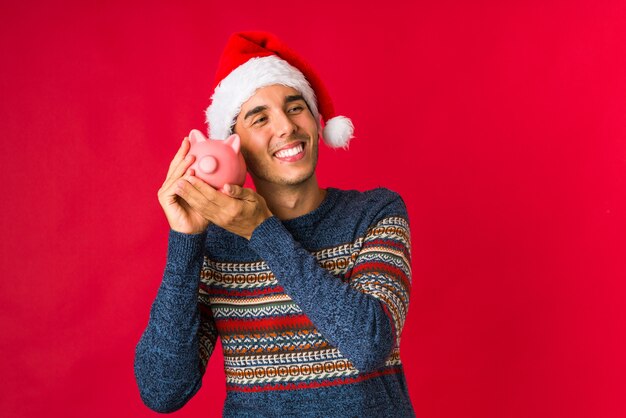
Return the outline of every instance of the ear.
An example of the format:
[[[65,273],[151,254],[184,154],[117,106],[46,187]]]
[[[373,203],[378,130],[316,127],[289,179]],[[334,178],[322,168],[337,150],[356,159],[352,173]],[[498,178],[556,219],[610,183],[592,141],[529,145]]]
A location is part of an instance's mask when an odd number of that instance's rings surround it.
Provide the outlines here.
[[[228,145],[236,152],[234,153],[239,153],[240,149],[240,138],[237,134],[233,134],[226,139],[225,142]]]
[[[207,140],[203,133],[198,130],[194,129],[190,131],[189,138],[191,144],[192,144],[205,141]]]

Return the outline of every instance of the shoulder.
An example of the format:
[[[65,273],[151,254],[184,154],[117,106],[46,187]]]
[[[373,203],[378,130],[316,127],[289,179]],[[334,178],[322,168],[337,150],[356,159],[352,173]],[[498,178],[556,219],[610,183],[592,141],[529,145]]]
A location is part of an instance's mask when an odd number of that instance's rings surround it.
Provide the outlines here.
[[[408,218],[406,206],[401,196],[396,192],[386,188],[381,187],[365,191],[349,190],[337,190],[339,205],[343,206],[343,210],[347,210],[353,213],[360,213],[371,218],[375,221],[379,220],[384,217],[397,216]]]
[[[386,188],[378,188],[365,191],[331,189],[334,196],[334,203],[332,209],[327,215],[324,221],[320,226],[328,233],[339,234],[338,241],[347,242],[365,236],[369,230],[378,226],[392,224],[403,225],[408,228],[409,221],[405,203],[399,194]]]

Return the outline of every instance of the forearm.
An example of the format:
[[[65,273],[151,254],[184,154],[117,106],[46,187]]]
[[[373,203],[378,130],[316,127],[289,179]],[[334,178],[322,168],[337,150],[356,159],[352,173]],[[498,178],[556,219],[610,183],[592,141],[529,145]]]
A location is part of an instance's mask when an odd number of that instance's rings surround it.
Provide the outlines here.
[[[379,300],[354,288],[340,280],[321,267],[310,253],[300,246],[276,218],[270,218],[256,229],[250,241],[250,245],[267,263],[279,283],[331,344],[335,345],[354,365],[359,371],[371,371],[381,366],[387,358],[394,344],[394,336],[392,320]]]
[[[201,384],[202,370],[198,353],[198,338],[199,316],[197,307],[199,278],[202,264],[202,256],[205,234],[191,235],[182,234],[170,231],[167,263],[162,282],[152,306],[148,325],[136,348],[135,363],[135,374],[142,398],[149,407],[160,412],[170,412],[180,408],[197,392]]]

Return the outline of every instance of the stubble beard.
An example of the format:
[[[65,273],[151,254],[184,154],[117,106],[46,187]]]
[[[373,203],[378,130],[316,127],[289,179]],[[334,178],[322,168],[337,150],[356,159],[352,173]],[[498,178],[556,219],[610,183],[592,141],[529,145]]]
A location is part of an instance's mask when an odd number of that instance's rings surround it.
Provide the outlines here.
[[[296,186],[306,182],[314,175],[318,159],[318,146],[314,145],[311,149],[311,155],[313,163],[310,170],[295,178],[283,177],[272,172],[270,165],[257,161],[254,157],[246,153],[242,148],[242,152],[247,163],[247,167],[248,171],[255,182],[259,180],[268,183],[285,186]]]

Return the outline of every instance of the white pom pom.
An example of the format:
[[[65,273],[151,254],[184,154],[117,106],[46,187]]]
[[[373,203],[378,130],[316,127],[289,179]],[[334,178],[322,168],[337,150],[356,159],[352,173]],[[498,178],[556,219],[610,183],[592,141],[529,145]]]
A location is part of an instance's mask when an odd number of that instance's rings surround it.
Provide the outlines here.
[[[342,147],[347,149],[350,139],[353,138],[354,127],[352,122],[350,119],[343,116],[337,116],[326,121],[323,131],[323,138],[325,143],[332,148],[338,148]]]

